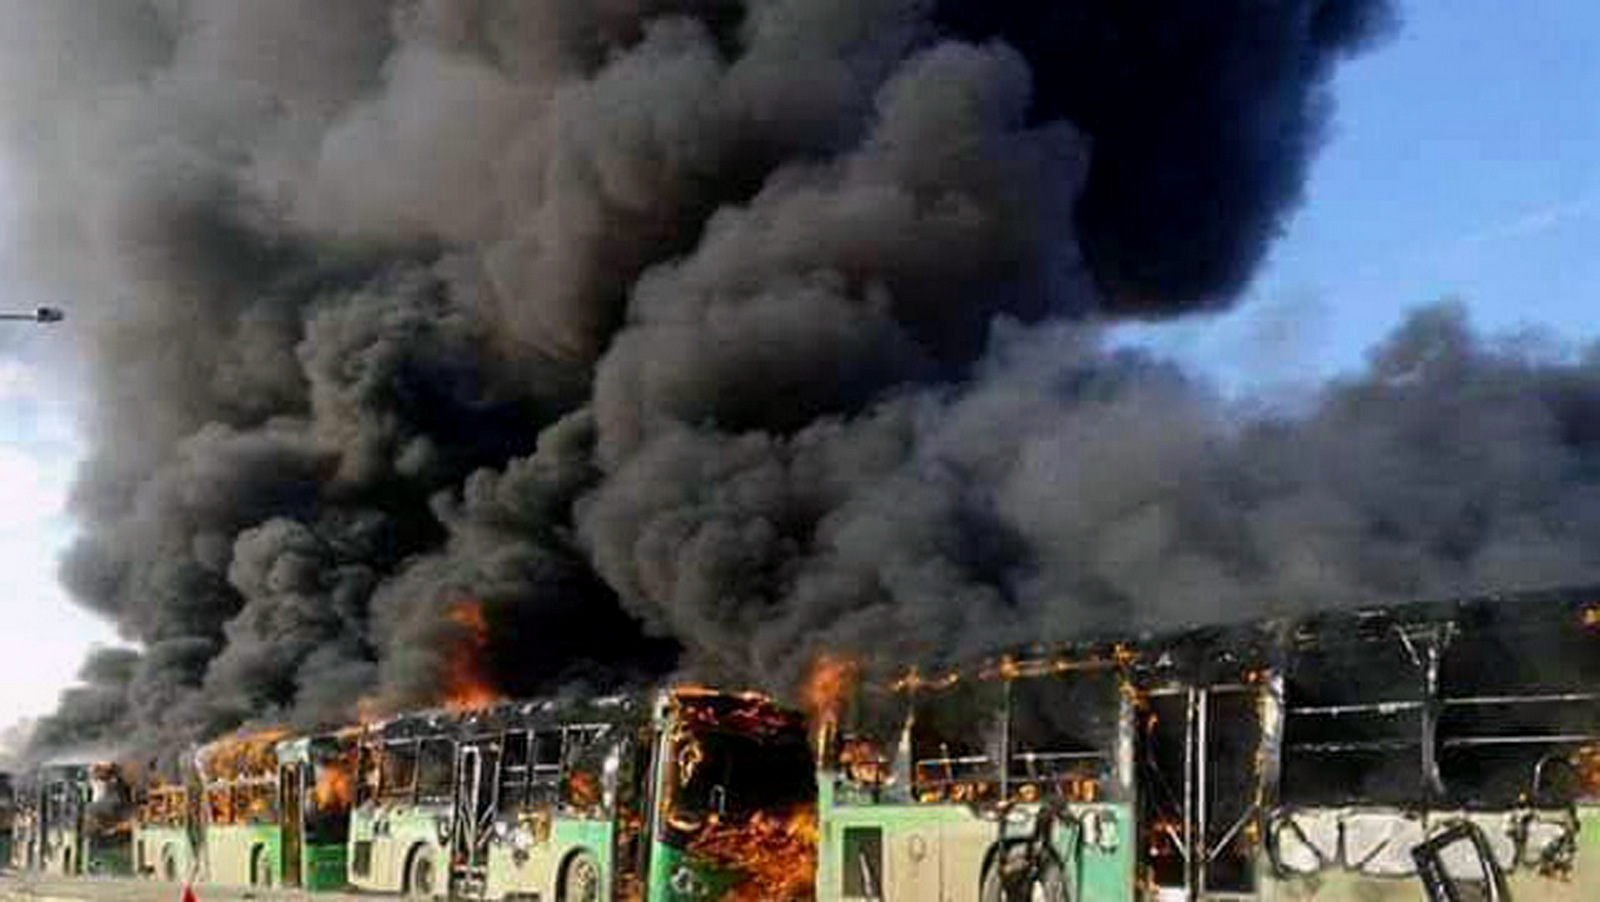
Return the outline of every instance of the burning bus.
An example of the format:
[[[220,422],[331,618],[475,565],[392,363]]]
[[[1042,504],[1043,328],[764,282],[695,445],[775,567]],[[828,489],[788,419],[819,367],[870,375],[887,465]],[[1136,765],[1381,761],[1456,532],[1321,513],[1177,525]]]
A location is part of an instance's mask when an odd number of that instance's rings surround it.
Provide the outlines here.
[[[219,740],[201,748],[194,757],[202,792],[201,876],[208,882],[227,885],[273,886],[278,884],[315,890],[339,889],[345,887],[345,853],[349,831],[356,736],[355,730],[320,735],[291,737],[281,732],[267,732]]]
[[[195,753],[195,766],[201,785],[202,842],[200,852],[200,874],[209,882],[227,885],[272,886],[281,854],[280,813],[276,745],[284,734],[270,732],[220,739],[202,747]]]
[[[813,772],[803,720],[759,695],[680,689],[660,693],[496,704],[474,711],[443,711],[412,715],[374,726],[363,743],[352,829],[351,881],[361,889],[427,895],[569,900],[716,898],[779,899],[808,897],[813,867],[810,822]]]
[[[1136,869],[1133,703],[1127,688],[1127,654],[1114,647],[1075,649],[1076,655],[1015,656],[966,674],[954,671],[925,675],[915,671],[891,681],[855,681],[848,698],[823,706],[819,714],[819,855],[816,898],[826,900],[1131,899]]]
[[[452,813],[458,713],[447,711],[431,711],[405,715],[370,725],[362,734],[358,743],[353,805],[349,822],[348,882],[358,890],[410,894],[427,898],[442,893],[447,883],[447,848]]]
[[[1202,630],[1125,645],[1082,645],[1015,655],[959,672],[857,680],[820,719],[818,900],[1028,900],[1303,899],[1525,898],[1600,899],[1600,849],[1577,839],[1600,832],[1600,618],[1599,595],[1565,593],[1389,608]]]
[[[348,885],[347,870],[351,814],[355,795],[355,779],[359,729],[350,729],[331,733],[285,739],[276,744],[281,829],[278,859],[282,867],[276,876],[283,886],[318,891],[343,889]]]
[[[133,840],[134,870],[138,875],[172,882],[191,877],[197,866],[196,850],[199,846],[199,828],[197,794],[185,779],[181,760],[166,762],[154,761],[147,770],[143,786],[137,788],[138,804]]]
[[[58,876],[131,874],[131,845],[133,826],[133,803],[129,786],[119,765],[107,762],[85,763],[52,763],[36,769],[18,820],[18,838],[26,848],[22,854],[32,868]]]

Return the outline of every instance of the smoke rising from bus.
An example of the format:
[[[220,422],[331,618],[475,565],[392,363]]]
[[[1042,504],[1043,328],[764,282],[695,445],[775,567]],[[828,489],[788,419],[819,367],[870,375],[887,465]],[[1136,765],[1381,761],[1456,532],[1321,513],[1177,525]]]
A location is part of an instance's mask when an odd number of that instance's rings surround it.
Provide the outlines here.
[[[435,701],[441,673],[469,636],[451,609],[469,598],[488,624],[484,665],[506,695],[685,673],[786,689],[817,649],[946,655],[1015,638],[1245,616],[1272,609],[1581,578],[1594,572],[1597,354],[1574,359],[1482,338],[1449,306],[1414,315],[1355,376],[1289,415],[1240,410],[1167,362],[1105,349],[1092,323],[1211,310],[1234,299],[1294,206],[1331,113],[1332,67],[1385,33],[1394,16],[1380,0],[1125,4],[909,0],[424,0],[249,3],[0,2],[0,152],[19,186],[16,252],[31,279],[82,300],[91,448],[72,499],[82,530],[61,571],[76,600],[114,621],[140,652],[98,652],[34,740],[43,749],[117,738],[200,739],[248,722],[327,723],[355,717],[358,701],[391,707]]]

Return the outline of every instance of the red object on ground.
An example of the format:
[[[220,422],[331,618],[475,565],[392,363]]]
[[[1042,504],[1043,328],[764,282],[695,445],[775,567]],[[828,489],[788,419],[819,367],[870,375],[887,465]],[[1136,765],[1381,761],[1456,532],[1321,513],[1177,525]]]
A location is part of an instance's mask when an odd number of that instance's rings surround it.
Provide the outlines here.
[[[179,902],[199,902],[198,898],[193,889],[191,883],[186,882],[183,886],[182,894]]]

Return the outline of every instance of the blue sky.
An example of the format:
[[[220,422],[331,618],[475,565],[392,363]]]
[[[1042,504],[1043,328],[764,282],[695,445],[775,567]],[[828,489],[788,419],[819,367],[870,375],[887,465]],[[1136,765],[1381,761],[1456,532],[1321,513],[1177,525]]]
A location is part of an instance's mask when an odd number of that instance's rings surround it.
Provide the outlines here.
[[[1594,340],[1600,332],[1592,312],[1600,291],[1600,55],[1600,4],[1578,0],[1537,0],[1511,5],[1483,0],[1402,2],[1403,28],[1375,51],[1341,67],[1333,87],[1337,108],[1327,147],[1314,165],[1306,199],[1244,301],[1230,314],[1147,331],[1155,344],[1244,385],[1326,375],[1358,365],[1364,352],[1415,305],[1447,297],[1463,300],[1478,325],[1494,333],[1538,325],[1569,341]]]
[[[1479,325],[1499,332],[1536,324],[1575,342],[1600,336],[1591,310],[1600,290],[1600,7],[1591,0],[1532,0],[1517,4],[1479,0],[1430,0],[1403,4],[1404,28],[1378,50],[1343,67],[1334,86],[1338,106],[1328,146],[1314,166],[1305,207],[1296,215],[1249,294],[1232,313],[1139,331],[1139,337],[1243,389],[1319,379],[1351,367],[1412,306],[1451,295],[1465,301]],[[0,633],[0,724],[46,710],[91,643],[114,641],[112,630],[69,604],[55,582],[56,558],[72,532],[63,508],[74,459],[81,453],[62,357],[68,335],[22,327],[0,334],[0,566],[7,575],[0,612],[13,625]],[[22,308],[46,301],[6,276],[4,216],[0,214],[0,304]],[[4,206],[4,173],[0,173],[0,211]]]

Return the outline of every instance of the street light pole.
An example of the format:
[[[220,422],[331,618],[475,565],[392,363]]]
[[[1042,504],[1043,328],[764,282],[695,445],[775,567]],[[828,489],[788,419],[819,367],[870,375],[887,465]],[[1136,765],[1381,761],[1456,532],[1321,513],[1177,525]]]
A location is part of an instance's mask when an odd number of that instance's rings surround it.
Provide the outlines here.
[[[46,306],[40,306],[31,313],[9,312],[0,313],[0,321],[26,321],[41,324],[49,324],[59,322],[64,319],[64,313],[58,308]]]

